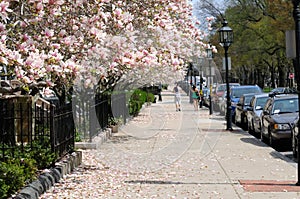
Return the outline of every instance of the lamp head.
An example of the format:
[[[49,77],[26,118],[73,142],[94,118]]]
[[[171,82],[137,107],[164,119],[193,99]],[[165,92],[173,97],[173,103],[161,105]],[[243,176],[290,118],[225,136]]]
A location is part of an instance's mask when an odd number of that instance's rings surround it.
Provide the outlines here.
[[[219,34],[219,42],[221,46],[225,47],[229,47],[233,42],[233,30],[228,26],[228,22],[224,18],[223,25],[219,30],[218,32]]]

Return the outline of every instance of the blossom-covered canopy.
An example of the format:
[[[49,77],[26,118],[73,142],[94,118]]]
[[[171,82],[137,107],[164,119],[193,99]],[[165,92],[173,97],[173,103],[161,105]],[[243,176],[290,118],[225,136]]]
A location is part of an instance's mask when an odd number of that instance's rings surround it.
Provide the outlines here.
[[[201,41],[206,34],[195,27],[195,23],[192,17],[192,6],[188,1],[182,0],[17,0],[0,0],[0,70],[5,69],[9,75],[18,79],[26,85],[41,83],[51,88],[70,88],[76,81],[86,87],[97,84],[104,85],[103,89],[116,83],[122,76],[133,77],[144,77],[144,81],[151,82],[158,78],[163,80],[181,70],[186,62],[196,55],[201,56],[205,51],[205,44]]]

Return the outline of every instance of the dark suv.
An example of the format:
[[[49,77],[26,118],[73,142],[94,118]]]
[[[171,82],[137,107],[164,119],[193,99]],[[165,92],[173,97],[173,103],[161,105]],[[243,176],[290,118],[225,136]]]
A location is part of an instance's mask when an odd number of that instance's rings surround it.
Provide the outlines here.
[[[253,93],[255,94],[259,94],[263,93],[262,89],[259,86],[255,85],[241,85],[243,86],[233,87],[230,90],[231,108],[232,112],[231,113],[232,117],[232,121],[235,122],[235,112],[236,106],[240,98],[243,94]]]
[[[282,94],[278,95],[270,96],[266,103],[261,116],[261,137],[262,141],[268,141],[271,146],[277,143],[281,140],[286,140],[290,141],[291,140],[293,128],[295,127],[295,123],[298,117],[299,106],[298,105],[298,95],[292,94]]]

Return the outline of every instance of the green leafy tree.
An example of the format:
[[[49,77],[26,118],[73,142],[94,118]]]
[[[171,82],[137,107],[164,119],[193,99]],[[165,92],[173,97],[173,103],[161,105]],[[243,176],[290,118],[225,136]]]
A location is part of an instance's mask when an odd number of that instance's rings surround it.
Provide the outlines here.
[[[266,83],[270,83],[273,88],[275,83],[279,86],[286,86],[287,73],[293,71],[292,60],[287,60],[285,53],[285,31],[293,29],[292,4],[290,1],[280,0],[231,0],[228,5],[224,13],[220,11],[213,26],[215,30],[221,27],[223,18],[225,17],[234,32],[234,43],[230,48],[230,56],[232,60],[232,71],[233,77],[238,77],[240,82],[244,84],[257,84],[263,87]],[[218,51],[221,55],[224,54],[223,48],[218,44],[218,34],[216,30],[209,40],[218,47]],[[215,61],[221,66],[221,60],[216,60],[220,57],[216,56]]]

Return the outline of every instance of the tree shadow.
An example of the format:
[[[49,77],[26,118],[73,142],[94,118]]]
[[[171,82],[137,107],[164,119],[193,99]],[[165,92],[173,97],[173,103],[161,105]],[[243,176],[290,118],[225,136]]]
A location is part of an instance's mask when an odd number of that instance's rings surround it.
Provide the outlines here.
[[[214,184],[222,184],[226,185],[231,184],[237,184],[239,183],[222,182],[188,182],[174,181],[170,181],[154,180],[130,180],[128,181],[124,181],[125,183],[134,184],[150,184],[167,185],[185,185],[183,184],[192,185],[197,185],[201,184],[205,185]]]

